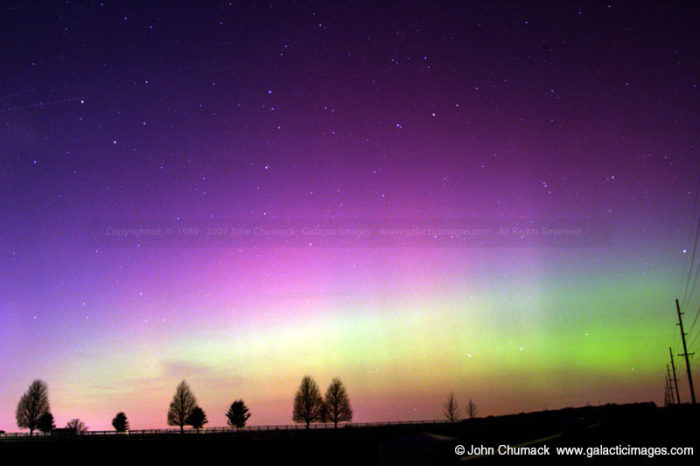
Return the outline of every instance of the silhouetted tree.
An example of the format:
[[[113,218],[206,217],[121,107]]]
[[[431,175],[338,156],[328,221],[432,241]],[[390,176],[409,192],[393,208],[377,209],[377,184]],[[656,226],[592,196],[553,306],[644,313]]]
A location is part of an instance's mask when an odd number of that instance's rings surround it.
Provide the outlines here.
[[[228,425],[235,427],[238,429],[244,427],[247,421],[251,415],[248,408],[242,400],[235,400],[231,405],[229,409],[226,414],[228,421]]]
[[[112,425],[117,432],[126,432],[129,428],[129,423],[127,417],[124,412],[120,412],[112,419]]]
[[[206,424],[208,423],[204,410],[200,406],[196,406],[192,410],[187,419],[187,424],[190,425],[198,431]]]
[[[459,420],[460,414],[460,408],[455,396],[453,392],[450,392],[447,400],[444,405],[444,409],[443,413],[449,422],[455,422]]]
[[[311,423],[320,420],[321,408],[323,403],[318,386],[311,376],[304,376],[295,397],[294,403],[293,416],[294,422],[305,423],[308,429]]]
[[[473,418],[477,416],[478,410],[476,405],[471,398],[470,398],[467,404],[467,414],[469,418]]]
[[[50,433],[55,427],[54,418],[51,413],[47,411],[39,418],[37,426],[40,431],[44,433]]]
[[[324,407],[322,417],[325,417],[324,422],[327,420],[334,423],[336,429],[339,422],[348,421],[352,421],[353,412],[350,406],[350,402],[345,388],[342,382],[339,378],[334,378],[331,383],[325,394]]]
[[[196,406],[196,399],[188,384],[183,380],[177,387],[176,392],[170,405],[167,419],[168,425],[175,426],[179,426],[181,433],[184,431],[184,426],[188,424],[188,418],[192,411]]]
[[[16,411],[16,417],[17,425],[21,428],[29,428],[31,437],[32,433],[38,426],[39,418],[50,410],[48,399],[48,387],[46,382],[37,379],[33,381],[27,391],[22,396],[18,404]]]
[[[66,424],[66,428],[75,432],[76,433],[80,433],[84,432],[88,430],[88,428],[80,419],[76,418],[77,419],[73,419]]]

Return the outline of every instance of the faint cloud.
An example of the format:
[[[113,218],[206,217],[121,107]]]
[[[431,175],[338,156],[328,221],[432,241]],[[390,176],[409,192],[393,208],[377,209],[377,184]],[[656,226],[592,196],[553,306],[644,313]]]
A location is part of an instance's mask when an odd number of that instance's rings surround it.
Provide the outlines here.
[[[212,375],[199,379],[199,383],[206,387],[215,388],[218,390],[231,390],[239,388],[245,385],[245,381],[243,377],[234,375]]]
[[[221,389],[237,389],[246,384],[244,378],[235,374],[235,370],[231,369],[231,371],[215,368],[199,362],[176,360],[161,360],[158,365],[161,369],[160,374],[152,377],[143,377],[130,379],[129,384],[134,391],[142,392],[157,391],[170,386],[181,380],[186,380],[196,390],[204,387]]]
[[[203,364],[194,362],[184,361],[161,361],[164,376],[177,378],[180,377],[200,377],[209,375],[213,372],[211,368]]]
[[[185,379],[207,387],[215,387],[218,389],[228,389],[240,387],[245,383],[243,377],[220,370],[216,370],[204,364],[190,361],[162,361],[163,371],[163,378],[178,379]]]

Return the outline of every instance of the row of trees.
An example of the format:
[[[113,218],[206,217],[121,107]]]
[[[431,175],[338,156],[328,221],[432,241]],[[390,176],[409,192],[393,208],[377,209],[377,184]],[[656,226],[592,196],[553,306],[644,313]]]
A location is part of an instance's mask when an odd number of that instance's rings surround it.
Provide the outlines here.
[[[56,428],[54,418],[50,410],[50,406],[48,400],[48,385],[43,380],[35,380],[21,397],[16,410],[16,417],[17,425],[22,428],[28,428],[31,436],[36,429],[47,434]],[[88,427],[79,419],[73,419],[66,424],[65,428],[77,432],[81,432],[86,431]]]
[[[460,406],[453,392],[450,392],[448,396],[447,400],[443,406],[443,413],[449,422],[455,422],[461,420],[461,411]],[[466,410],[468,418],[473,418],[477,416],[478,411],[476,405],[471,398],[470,398],[466,405]]]
[[[50,407],[48,399],[48,385],[43,380],[35,380],[21,397],[16,410],[16,419],[18,427],[29,429],[31,437],[36,429],[47,434],[56,428],[53,415],[50,411]],[[179,426],[182,433],[185,425],[189,425],[198,430],[208,423],[204,410],[197,405],[196,399],[188,384],[183,380],[178,386],[168,413],[168,424]],[[226,414],[230,426],[238,428],[244,427],[251,415],[248,408],[242,400],[236,400],[231,405]],[[129,422],[125,412],[120,412],[112,419],[112,425],[117,432],[125,432],[129,430]],[[73,419],[67,423],[65,428],[77,432],[87,431],[88,427],[79,419]]]
[[[336,428],[339,422],[351,421],[353,413],[345,386],[339,378],[334,377],[323,398],[315,380],[310,376],[304,376],[294,399],[293,418],[294,422],[305,423],[308,429],[312,422],[333,423]],[[35,380],[21,398],[16,411],[17,425],[21,428],[28,428],[31,436],[37,430],[47,433],[55,429],[54,418],[50,411],[47,384],[41,380]],[[178,386],[169,407],[167,418],[168,425],[179,427],[182,434],[185,426],[191,426],[199,431],[208,421],[205,411],[197,404],[196,397],[184,379]],[[239,429],[245,426],[251,414],[243,400],[239,399],[233,402],[225,414],[229,426]],[[112,419],[112,425],[118,433],[129,431],[129,422],[124,412],[120,412]],[[66,425],[66,429],[82,432],[88,429],[80,419],[73,419]]]
[[[339,378],[334,377],[323,398],[315,380],[309,375],[303,377],[294,399],[293,418],[294,422],[305,423],[308,429],[313,422],[332,423],[337,428],[339,422],[351,421],[353,414],[346,388]],[[22,428],[28,428],[31,436],[36,429],[46,433],[55,429],[54,417],[51,413],[48,398],[48,386],[44,381],[35,380],[21,397],[16,412],[17,425]],[[184,427],[188,425],[198,430],[208,423],[206,412],[197,404],[196,397],[184,379],[178,386],[169,407],[167,418],[168,425],[180,427],[180,433],[184,432]],[[232,403],[225,415],[229,426],[239,429],[245,426],[251,414],[244,401],[239,399]],[[448,421],[455,422],[461,419],[461,407],[452,391],[443,406],[443,412]],[[129,422],[124,412],[119,412],[111,422],[117,432],[129,431]],[[77,418],[67,422],[66,429],[78,432],[87,431],[87,426]],[[466,405],[466,411],[469,418],[477,417],[477,407],[470,398]]]
[[[186,381],[183,380],[176,388],[176,392],[170,405],[167,418],[168,425],[175,426],[179,426],[182,434],[185,425],[189,425],[198,430],[208,423],[206,414],[202,408],[197,405],[196,398]],[[251,414],[248,409],[243,400],[236,400],[231,405],[226,413],[227,422],[229,426],[239,429],[244,427]]]
[[[304,376],[295,397],[293,413],[294,422],[305,423],[308,429],[312,422],[333,422],[336,429],[339,422],[351,421],[353,415],[346,389],[339,378],[334,378],[327,390],[324,398],[322,398],[317,384],[311,376]],[[189,425],[198,430],[208,422],[205,413],[197,404],[196,397],[187,383],[184,379],[178,386],[168,411],[168,425],[180,427],[180,431],[184,432],[184,426]],[[239,429],[244,427],[251,415],[248,408],[242,400],[236,400],[231,405],[226,415],[228,425]]]
[[[304,376],[295,397],[293,412],[293,418],[294,422],[305,423],[308,429],[311,422],[333,422],[335,428],[337,428],[338,423],[352,420],[353,413],[347,392],[341,380],[338,377],[333,379],[325,394],[325,398],[322,398],[317,384],[311,376]]]

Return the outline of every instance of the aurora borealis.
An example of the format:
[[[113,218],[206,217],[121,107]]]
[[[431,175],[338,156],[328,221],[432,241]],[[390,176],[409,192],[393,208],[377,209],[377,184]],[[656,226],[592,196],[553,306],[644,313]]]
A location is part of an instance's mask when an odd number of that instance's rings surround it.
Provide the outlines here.
[[[439,419],[446,394],[453,390],[463,406],[472,397],[482,416],[611,402],[661,401],[669,345],[680,353],[673,300],[683,294],[698,213],[693,207],[700,174],[696,6],[688,2],[419,2],[181,2],[16,2],[3,3],[0,18],[0,361],[0,430],[17,431],[13,410],[32,379],[45,379],[57,426],[79,416],[92,430],[108,429],[116,412],[125,411],[133,429],[165,428],[167,407],[179,381],[186,378],[213,427],[225,425],[224,413],[234,399],[244,399],[252,414],[249,424],[291,424],[293,394],[305,373],[313,376],[324,391],[335,375],[344,380],[358,422]],[[390,228],[410,219],[445,224],[458,220],[528,224],[532,220],[576,223],[582,219],[611,228],[610,239],[596,245],[523,244],[376,247],[364,243],[295,245],[229,241],[175,246],[93,240],[105,225],[224,225],[233,220],[274,224],[291,219],[342,223],[368,219]],[[699,288],[685,306],[688,330],[700,302]],[[700,326],[689,330],[690,351],[698,350]],[[685,376],[679,382],[682,398],[688,400]]]

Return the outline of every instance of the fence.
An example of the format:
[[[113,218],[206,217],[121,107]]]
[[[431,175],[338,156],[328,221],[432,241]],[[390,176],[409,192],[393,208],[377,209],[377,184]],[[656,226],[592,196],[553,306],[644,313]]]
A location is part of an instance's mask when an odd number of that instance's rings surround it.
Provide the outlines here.
[[[238,429],[234,427],[225,427],[203,428],[198,431],[192,428],[184,429],[183,434],[221,433],[254,432],[297,430],[306,431],[306,424],[288,424],[286,425],[268,425],[248,426]],[[61,432],[62,435],[99,436],[127,435],[132,436],[161,434],[166,435],[180,434],[180,428],[172,429],[149,429],[131,430],[121,433],[111,430],[105,431]],[[339,424],[338,429],[353,429],[379,427],[391,427],[417,425],[426,425],[447,424],[445,420],[419,420],[417,421],[377,422],[355,423],[345,423]],[[12,433],[0,433],[0,440],[4,439],[29,438],[30,434],[26,432],[14,432]],[[315,430],[334,429],[334,423],[311,423],[309,429]],[[51,437],[51,433],[34,432],[34,437]]]

